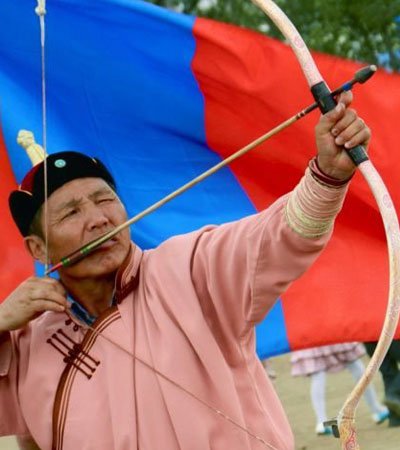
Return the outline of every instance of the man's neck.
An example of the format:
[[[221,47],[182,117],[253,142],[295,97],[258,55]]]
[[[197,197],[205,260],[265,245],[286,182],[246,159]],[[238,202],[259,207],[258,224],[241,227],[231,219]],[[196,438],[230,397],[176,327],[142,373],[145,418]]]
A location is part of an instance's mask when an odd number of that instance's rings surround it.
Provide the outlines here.
[[[97,317],[108,308],[111,307],[114,290],[115,276],[113,275],[108,278],[77,280],[72,279],[62,280],[65,287],[73,299],[77,301],[93,316]]]

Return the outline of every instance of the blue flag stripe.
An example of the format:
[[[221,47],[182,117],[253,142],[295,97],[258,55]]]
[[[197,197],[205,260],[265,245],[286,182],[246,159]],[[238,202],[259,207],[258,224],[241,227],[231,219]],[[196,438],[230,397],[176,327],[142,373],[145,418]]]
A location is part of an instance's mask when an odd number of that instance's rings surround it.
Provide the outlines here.
[[[105,162],[116,176],[120,194],[131,217],[220,161],[220,157],[207,147],[204,119],[204,99],[191,69],[196,43],[191,30],[196,18],[175,13],[140,1],[102,0],[95,3],[90,0],[60,0],[48,4],[46,19],[46,39],[48,151],[77,150],[96,156]],[[22,0],[0,3],[0,14],[3,24],[0,30],[0,89],[3,132],[16,178],[19,182],[31,164],[15,141],[18,130],[24,128],[34,131],[38,142],[42,142],[41,119],[40,37],[39,21],[33,10]],[[143,248],[151,248],[173,235],[190,231],[210,223],[223,223],[255,212],[255,208],[229,169],[225,168],[137,224],[132,229],[133,239]],[[273,320],[276,326],[284,329],[284,320],[278,308]]]

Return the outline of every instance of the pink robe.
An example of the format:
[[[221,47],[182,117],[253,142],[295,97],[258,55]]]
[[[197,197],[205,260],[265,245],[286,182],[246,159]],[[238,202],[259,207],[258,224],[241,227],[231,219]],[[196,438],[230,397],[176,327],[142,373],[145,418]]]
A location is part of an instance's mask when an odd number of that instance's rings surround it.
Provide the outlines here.
[[[30,434],[42,450],[58,449],[73,450],[208,450],[259,450],[269,448],[288,450],[294,449],[292,433],[281,404],[255,353],[254,325],[261,321],[281,293],[312,264],[328,240],[330,232],[315,238],[306,238],[288,226],[285,211],[286,195],[262,213],[218,227],[209,226],[189,234],[171,238],[155,249],[143,252],[134,245],[126,264],[120,269],[116,283],[117,305],[104,312],[93,325],[97,333],[70,322],[64,313],[47,312],[23,329],[4,335],[0,348],[0,435]],[[327,189],[308,175],[307,183],[317,195],[326,196]],[[61,351],[67,354],[74,342],[81,343],[73,358],[64,359]],[[267,446],[222,416],[227,416],[265,441]],[[343,189],[333,191],[334,202],[340,203],[344,195]],[[309,195],[302,187],[300,195]]]

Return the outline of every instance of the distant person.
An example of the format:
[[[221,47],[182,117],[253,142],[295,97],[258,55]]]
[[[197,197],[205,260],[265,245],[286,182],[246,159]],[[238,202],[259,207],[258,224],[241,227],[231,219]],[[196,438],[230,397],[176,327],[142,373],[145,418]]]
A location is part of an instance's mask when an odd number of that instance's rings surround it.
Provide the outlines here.
[[[276,371],[273,368],[271,364],[270,359],[266,358],[261,361],[264,368],[267,374],[270,379],[276,379],[277,377]]]
[[[309,376],[311,380],[310,393],[312,406],[316,417],[316,425],[315,432],[319,435],[332,434],[331,427],[325,427],[324,422],[328,419],[326,411],[326,373],[332,373],[339,372],[347,368],[351,373],[354,379],[358,381],[364,373],[365,367],[363,363],[360,359],[365,353],[363,345],[358,343],[346,343],[319,347],[297,351],[291,354],[291,372],[293,376]],[[379,402],[373,386],[369,385],[365,392],[364,397],[372,414],[372,418],[375,423],[380,424],[388,418],[389,412],[387,408]]]
[[[381,373],[383,381],[385,394],[384,402],[389,410],[389,427],[395,427],[400,426],[400,370],[399,366],[400,360],[400,340],[393,340],[393,341],[379,369]],[[364,344],[369,355],[372,356],[377,346],[377,342],[370,342]]]

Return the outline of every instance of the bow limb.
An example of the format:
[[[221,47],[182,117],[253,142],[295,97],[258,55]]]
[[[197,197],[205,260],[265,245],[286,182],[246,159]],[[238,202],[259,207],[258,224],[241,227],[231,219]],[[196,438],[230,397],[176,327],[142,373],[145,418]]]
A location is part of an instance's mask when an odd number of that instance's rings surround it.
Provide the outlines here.
[[[360,170],[367,182],[376,200],[383,220],[388,249],[390,275],[389,284],[389,299],[384,323],[376,350],[369,363],[363,375],[346,400],[338,415],[337,424],[341,442],[342,448],[355,450],[360,449],[357,440],[355,426],[355,411],[362,395],[379,368],[385,356],[394,336],[398,324],[400,308],[400,283],[399,276],[400,254],[400,233],[399,224],[395,208],[386,187],[381,178],[362,147],[358,147],[348,153]],[[287,39],[298,59],[311,90],[319,102],[321,110],[325,113],[334,106],[334,101],[326,84],[322,78],[310,53],[302,38],[293,24],[278,6],[272,0],[252,0],[258,7],[266,13]],[[322,85],[322,93],[316,93]]]

